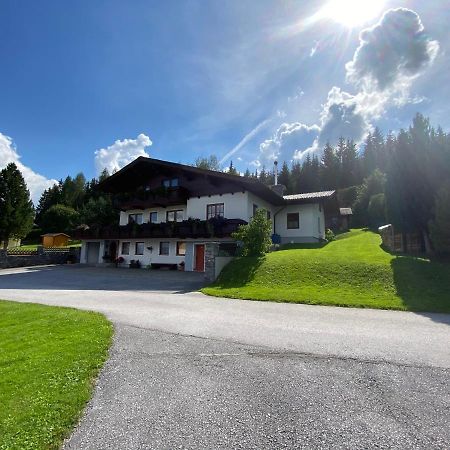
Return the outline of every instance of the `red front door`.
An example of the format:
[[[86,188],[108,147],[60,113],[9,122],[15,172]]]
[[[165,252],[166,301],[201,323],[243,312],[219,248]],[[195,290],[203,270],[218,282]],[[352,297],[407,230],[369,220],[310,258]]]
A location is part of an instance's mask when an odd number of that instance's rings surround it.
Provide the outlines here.
[[[204,272],[205,268],[205,248],[204,244],[197,244],[195,247],[195,265],[194,269],[195,271]]]

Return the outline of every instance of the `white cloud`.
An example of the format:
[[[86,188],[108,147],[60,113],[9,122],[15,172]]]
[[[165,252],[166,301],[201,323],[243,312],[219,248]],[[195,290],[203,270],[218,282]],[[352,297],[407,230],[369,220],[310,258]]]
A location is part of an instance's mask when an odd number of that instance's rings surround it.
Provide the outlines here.
[[[149,157],[149,155],[145,150],[146,148],[151,146],[152,142],[149,137],[141,133],[134,139],[117,140],[111,145],[109,147],[100,149],[95,152],[95,166],[98,175],[106,168],[110,174],[111,173],[120,169],[140,156]]]
[[[355,53],[352,60],[346,64],[347,79],[356,85],[367,91],[395,89],[397,84],[408,84],[433,62],[439,50],[439,43],[429,38],[425,32],[424,27],[418,14],[411,10],[403,8],[388,10],[375,26],[363,30],[360,35],[360,44]]]
[[[293,123],[284,123],[280,125],[273,136],[260,144],[259,160],[266,162],[276,160],[281,158],[289,160],[298,151],[308,145],[316,138],[321,128],[317,125],[309,126],[299,122],[295,122]]]
[[[30,168],[24,165],[20,160],[20,156],[17,152],[16,148],[11,138],[0,133],[0,168],[4,168],[10,163],[15,163],[22,174],[25,180],[34,204],[37,205],[41,194],[44,190],[50,187],[57,182],[56,180],[48,179],[46,177],[35,172]]]

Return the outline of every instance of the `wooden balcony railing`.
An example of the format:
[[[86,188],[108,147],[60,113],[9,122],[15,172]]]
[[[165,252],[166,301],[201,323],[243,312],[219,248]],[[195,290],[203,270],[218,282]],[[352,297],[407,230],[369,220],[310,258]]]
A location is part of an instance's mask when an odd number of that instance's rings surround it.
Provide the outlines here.
[[[237,231],[238,227],[246,222],[240,219],[225,219],[219,218],[208,220],[209,221],[191,219],[180,222],[152,223],[146,223],[141,225],[135,224],[130,224],[123,226],[116,225],[103,227],[97,227],[93,226],[88,229],[79,229],[75,231],[75,239],[85,240],[90,239],[103,239],[112,240],[135,239],[164,238],[177,238],[181,239],[192,238],[215,238],[230,237],[233,232]]]

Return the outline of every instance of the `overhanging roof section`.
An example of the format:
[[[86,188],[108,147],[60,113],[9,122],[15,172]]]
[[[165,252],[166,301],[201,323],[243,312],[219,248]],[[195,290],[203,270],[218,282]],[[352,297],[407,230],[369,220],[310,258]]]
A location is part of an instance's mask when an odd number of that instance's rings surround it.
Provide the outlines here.
[[[331,190],[329,191],[323,191],[317,192],[296,194],[283,196],[283,198],[287,204],[315,203],[328,200],[335,196],[335,190]]]
[[[181,177],[188,181],[184,187],[188,189],[191,197],[230,192],[248,191],[274,205],[285,205],[283,198],[274,192],[267,186],[257,180],[245,177],[219,172],[151,158],[140,157],[100,183],[98,187],[102,191],[116,194],[130,191],[146,185],[151,178],[164,176],[171,177]]]

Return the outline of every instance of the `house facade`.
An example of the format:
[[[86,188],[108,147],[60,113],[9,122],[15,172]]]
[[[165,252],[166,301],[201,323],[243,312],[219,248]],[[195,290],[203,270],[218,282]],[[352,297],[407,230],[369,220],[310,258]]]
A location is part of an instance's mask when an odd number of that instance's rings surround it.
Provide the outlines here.
[[[219,243],[219,254],[231,256],[236,252],[236,243],[230,235],[242,224],[248,223],[258,209],[264,209],[271,222],[274,242],[284,243],[315,242],[324,239],[327,217],[337,211],[334,191],[283,196],[280,184],[271,188],[254,179],[148,158],[140,157],[101,183],[100,189],[112,194],[120,213],[119,223],[104,227],[94,227],[78,231],[76,237],[82,240],[81,263],[93,264],[110,263],[119,259],[124,266],[137,264],[142,267],[183,266],[186,271],[205,271],[205,245],[209,242]]]

